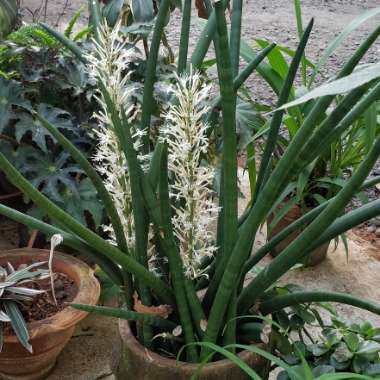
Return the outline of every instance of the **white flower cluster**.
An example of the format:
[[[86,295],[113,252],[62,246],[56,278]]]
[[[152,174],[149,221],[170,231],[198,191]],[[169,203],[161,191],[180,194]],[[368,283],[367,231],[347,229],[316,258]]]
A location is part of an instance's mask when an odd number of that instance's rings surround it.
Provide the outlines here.
[[[119,141],[112,126],[111,114],[101,93],[96,97],[102,111],[95,115],[99,123],[99,128],[94,132],[98,141],[97,150],[94,156],[94,160],[97,164],[97,169],[104,179],[105,187],[111,195],[124,228],[124,232],[129,246],[134,246],[134,229],[130,183],[127,162]],[[133,88],[128,82],[127,68],[129,63],[135,58],[136,51],[126,48],[125,43],[119,41],[121,23],[119,22],[113,29],[104,24],[99,29],[99,40],[94,42],[94,47],[90,54],[86,56],[88,63],[88,71],[91,78],[96,82],[101,81],[108,91],[114,105],[119,112],[123,109],[131,124],[139,111],[134,104],[130,104],[130,98]],[[132,129],[135,151],[140,149],[142,137],[144,133],[136,128]],[[114,234],[111,226],[103,226],[104,230],[109,233],[114,241]],[[142,163],[146,163],[147,157],[139,154],[139,159]]]
[[[211,88],[203,83],[198,73],[189,73],[191,74],[179,77],[173,94],[176,102],[165,115],[166,123],[162,130],[161,137],[168,145],[168,167],[173,176],[173,180],[170,186],[170,190],[174,212],[172,221],[175,235],[179,242],[181,255],[186,271],[186,275],[193,278],[203,274],[197,269],[202,259],[206,256],[212,256],[216,250],[215,246],[211,244],[213,237],[210,227],[216,220],[218,209],[213,200],[213,192],[211,188],[214,172],[210,167],[201,164],[201,154],[207,154],[209,143],[206,131],[208,127],[203,118],[209,111],[206,100],[209,95]]]

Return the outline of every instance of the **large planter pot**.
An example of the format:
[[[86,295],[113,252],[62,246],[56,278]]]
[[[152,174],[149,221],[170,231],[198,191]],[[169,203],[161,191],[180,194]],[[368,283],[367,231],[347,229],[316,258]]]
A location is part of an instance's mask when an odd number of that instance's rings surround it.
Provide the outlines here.
[[[300,206],[293,206],[288,212],[277,224],[273,227],[268,235],[268,241],[270,240],[279,233],[303,215]],[[303,262],[304,265],[309,266],[314,266],[324,261],[327,255],[328,250],[330,242],[328,242],[313,250]],[[275,257],[278,255],[290,244],[299,236],[303,229],[298,229],[289,235],[284,239],[270,252],[273,257]],[[268,225],[273,221],[273,214],[268,219]]]
[[[181,362],[161,356],[143,347],[136,339],[130,328],[129,323],[124,320],[119,320],[119,328],[121,339],[121,358],[116,373],[119,380],[135,379],[142,380],[189,380],[200,365],[194,364]],[[198,380],[247,380],[251,378],[229,360],[221,360],[204,365]],[[266,378],[268,370],[268,362],[261,357],[253,353],[246,351],[239,353],[240,358],[264,378]],[[265,348],[263,344],[259,348]]]
[[[18,341],[15,335],[5,335],[3,349],[0,355],[0,379],[5,380],[31,380],[44,379],[53,368],[58,356],[73,334],[75,325],[85,317],[88,313],[67,307],[61,311],[50,317],[40,321],[35,321],[28,324],[30,339],[33,349],[33,354],[29,353]],[[76,283],[77,293],[72,302],[95,305],[99,299],[100,291],[100,286],[94,275],[93,271],[86,264],[72,256],[56,252],[54,253],[53,270],[65,274]],[[0,253],[0,266],[10,261],[14,266],[39,261],[47,261],[49,254],[47,250],[31,249],[16,249]]]

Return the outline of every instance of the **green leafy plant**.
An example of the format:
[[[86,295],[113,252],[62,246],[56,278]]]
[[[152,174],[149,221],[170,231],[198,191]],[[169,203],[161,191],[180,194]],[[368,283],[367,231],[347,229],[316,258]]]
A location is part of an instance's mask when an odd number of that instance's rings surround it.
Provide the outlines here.
[[[0,266],[0,352],[2,349],[4,328],[7,324],[11,325],[21,344],[30,352],[32,352],[32,347],[29,342],[29,334],[26,323],[20,309],[20,304],[27,302],[33,302],[35,296],[43,293],[46,291],[37,289],[31,285],[39,281],[50,277],[50,272],[46,269],[40,269],[40,267],[46,264],[44,261],[26,266],[26,265],[16,269],[9,263],[4,267]]]
[[[191,380],[196,380],[201,373],[203,367],[216,353],[230,360],[234,363],[252,379],[257,380],[263,380],[263,378],[256,373],[238,356],[231,352],[231,348],[250,351],[274,363],[275,367],[282,368],[283,370],[278,377],[279,380],[339,380],[345,380],[343,379],[352,380],[358,379],[365,380],[370,380],[376,377],[349,372],[348,371],[337,373],[328,371],[325,367],[321,366],[318,370],[312,368],[305,359],[300,349],[297,350],[297,359],[302,363],[297,366],[291,366],[285,361],[257,347],[250,345],[245,345],[237,344],[223,347],[213,344],[205,342],[195,343],[195,344],[204,347],[206,347],[212,351],[206,360],[203,360],[194,374],[191,378]]]
[[[254,277],[246,281],[246,275],[268,252],[271,241],[251,254],[258,230],[289,183],[323,153],[323,148],[340,136],[380,98],[380,82],[375,78],[372,83],[352,90],[322,121],[319,117],[333,104],[334,95],[323,96],[316,100],[284,153],[274,166],[269,163],[277,145],[284,110],[276,110],[271,121],[262,162],[252,197],[243,216],[238,216],[237,205],[238,192],[237,173],[236,92],[261,61],[255,57],[245,69],[238,73],[237,67],[239,51],[241,7],[235,4],[230,42],[224,10],[228,1],[216,1],[191,57],[185,42],[181,48],[182,66],[177,69],[181,75],[171,82],[170,105],[158,120],[154,118],[157,104],[154,91],[160,43],[172,1],[162,0],[157,14],[146,64],[141,107],[131,100],[130,77],[124,72],[134,54],[126,46],[118,24],[112,30],[101,22],[95,25],[99,43],[91,54],[82,55],[76,44],[53,32],[76,56],[86,63],[92,77],[96,80],[98,99],[102,111],[98,116],[99,130],[97,151],[103,159],[108,156],[113,164],[93,166],[73,143],[51,123],[38,113],[32,114],[81,167],[95,187],[110,220],[109,233],[112,242],[93,232],[37,189],[0,153],[0,167],[11,181],[51,218],[50,224],[0,204],[0,213],[51,235],[59,232],[67,245],[91,255],[109,277],[122,289],[125,303],[116,308],[72,305],[79,309],[136,322],[136,336],[146,347],[162,353],[163,347],[154,335],[176,331],[176,339],[165,343],[164,351],[176,355],[182,341],[187,362],[200,362],[209,356],[212,345],[221,343],[232,351],[242,320],[250,311],[254,317],[258,311],[265,317],[293,305],[316,302],[341,302],[380,314],[380,305],[347,294],[324,291],[303,291],[278,295],[271,292],[278,279],[314,248],[355,226],[380,213],[380,201],[374,201],[344,214],[345,207],[360,190],[380,179],[366,180],[380,153],[380,138],[375,139],[363,160],[336,195],[291,225],[287,231],[306,222],[307,226],[296,240]],[[213,132],[222,134],[219,206],[215,218],[210,211],[203,215],[202,210],[215,210],[209,179],[210,169],[204,159],[213,140],[208,138]],[[291,89],[313,25],[311,20],[304,32],[285,79],[282,83],[277,108],[285,104],[291,99]],[[220,96],[211,98],[207,85],[198,72],[213,38],[216,45],[216,58]],[[380,33],[379,27],[357,50],[339,73],[340,78],[349,75]],[[188,41],[190,16],[187,11],[183,16],[182,41]],[[199,229],[206,217],[217,224],[216,234]],[[141,312],[141,305],[166,311],[164,316]],[[198,299],[197,290],[207,288],[202,300]],[[221,124],[212,115],[220,113],[222,117]],[[183,229],[177,228],[187,218]],[[202,347],[193,344],[202,341]]]
[[[371,107],[350,125],[342,134],[336,135],[318,156],[301,171],[294,175],[293,179],[285,188],[273,206],[268,223],[269,236],[274,235],[270,232],[280,223],[284,224],[294,214],[301,215],[334,197],[350,177],[354,170],[363,160],[368,150],[368,142],[372,143],[380,133],[380,126],[378,118],[378,103],[374,102]],[[378,64],[369,65],[366,69],[360,67],[350,76],[342,78],[340,73],[336,75],[336,81],[331,81],[308,92],[308,90],[331,54],[352,31],[368,19],[377,15],[380,9],[377,8],[360,16],[349,25],[339,35],[327,48],[320,62],[314,64],[304,55],[301,61],[302,68],[301,85],[293,83],[289,89],[289,103],[285,105],[279,103],[274,107],[268,109],[273,111],[255,132],[248,139],[246,145],[246,154],[250,162],[247,166],[251,178],[255,176],[256,169],[254,153],[254,144],[261,145],[262,137],[271,131],[276,125],[280,132],[274,149],[264,152],[258,179],[259,187],[265,175],[263,168],[267,167],[269,161],[275,166],[307,118],[320,97],[331,95],[335,95],[332,106],[341,108],[345,107],[345,101],[352,101],[340,95],[342,90],[346,93],[352,91],[353,101],[355,96],[354,89],[359,97],[359,84],[363,85],[361,91],[365,91],[365,84],[371,81],[370,71],[374,73],[374,78],[378,77]],[[259,74],[264,78],[276,93],[280,93],[280,87],[291,69],[288,63],[288,57],[294,57],[295,52],[282,46],[275,46],[268,56],[268,64],[262,62],[258,68]],[[302,15],[299,1],[294,1],[298,33],[302,32]],[[333,108],[329,107],[318,115],[318,123],[323,124],[331,115]],[[254,50],[247,44],[243,44],[243,56],[248,60],[255,56]],[[265,40],[255,39],[260,48],[268,46],[269,42]],[[256,182],[251,180],[251,192],[257,191]],[[379,31],[375,31],[369,38],[368,43],[371,39],[376,40]],[[365,194],[361,193],[357,196],[365,200]],[[306,76],[312,77],[309,83]],[[276,250],[281,251],[282,247]]]
[[[345,322],[336,316],[332,316],[330,324],[324,323],[320,325],[320,333],[318,338],[312,338],[310,334],[308,338],[302,338],[302,340],[293,342],[286,345],[282,345],[280,350],[282,359],[296,371],[301,370],[303,366],[302,361],[306,360],[314,376],[331,373],[337,373],[351,371],[354,373],[366,375],[373,378],[377,378],[380,373],[380,358],[379,329],[372,326],[369,322],[355,323]],[[283,372],[278,377],[278,379],[292,379]],[[309,318],[308,327],[312,321]]]
[[[96,192],[92,184],[87,181],[81,170],[57,144],[55,138],[46,131],[30,111],[36,110],[65,134],[68,138],[85,152],[90,153],[94,142],[88,132],[92,124],[92,115],[94,103],[91,99],[93,88],[84,70],[84,66],[64,53],[55,39],[39,26],[30,25],[13,32],[4,43],[5,48],[0,65],[0,71],[4,75],[0,79],[0,96],[3,101],[0,108],[1,121],[0,126],[0,149],[21,171],[37,187],[84,223],[88,223],[96,228],[101,224],[103,217],[103,209],[97,200]],[[35,215],[36,211],[32,204],[25,198],[29,212]]]

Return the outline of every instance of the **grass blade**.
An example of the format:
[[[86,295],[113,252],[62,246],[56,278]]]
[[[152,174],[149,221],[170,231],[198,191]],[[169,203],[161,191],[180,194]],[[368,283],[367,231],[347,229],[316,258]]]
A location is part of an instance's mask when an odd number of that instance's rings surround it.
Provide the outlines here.
[[[269,164],[272,155],[275,148],[279,131],[284,113],[279,110],[275,112],[271,121],[270,127],[258,175],[255,192],[254,203],[264,183],[264,179],[270,169]],[[312,19],[309,24],[304,33],[291,64],[278,100],[277,105],[280,106],[288,100],[299,65],[301,60],[314,24],[314,20]]]

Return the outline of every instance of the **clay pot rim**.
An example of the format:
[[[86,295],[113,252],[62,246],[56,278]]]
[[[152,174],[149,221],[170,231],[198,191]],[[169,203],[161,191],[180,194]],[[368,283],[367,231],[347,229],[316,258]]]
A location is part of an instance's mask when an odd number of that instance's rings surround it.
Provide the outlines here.
[[[71,277],[75,282],[78,289],[72,303],[81,303],[93,305],[97,304],[100,294],[100,284],[94,275],[94,271],[86,264],[80,260],[70,255],[55,251],[53,263],[56,262],[64,263],[66,267],[74,270],[79,281]],[[31,341],[37,337],[42,337],[48,334],[54,333],[68,329],[86,317],[89,313],[72,308],[68,305],[61,311],[45,319],[31,322],[27,324]],[[30,256],[31,258],[45,261],[49,256],[49,251],[43,249],[25,248],[0,251],[0,261],[5,257],[9,256],[9,261],[12,262],[12,258],[17,257]],[[14,335],[4,335],[4,343],[17,343],[19,339]],[[89,288],[93,291],[88,291]]]
[[[151,363],[155,362],[158,365],[169,368],[178,368],[179,366],[184,369],[194,371],[199,367],[200,363],[190,363],[168,358],[160,355],[159,354],[148,349],[138,342],[135,336],[130,329],[129,322],[126,320],[119,319],[118,323],[120,336],[124,344],[127,344],[129,349],[141,357],[143,357]],[[213,371],[235,367],[237,365],[228,359],[223,359],[214,362],[208,363],[203,366],[203,371]],[[238,357],[244,361],[248,360],[253,355],[259,356],[256,353],[245,350],[237,354]],[[262,343],[255,344],[263,349],[265,345]]]

